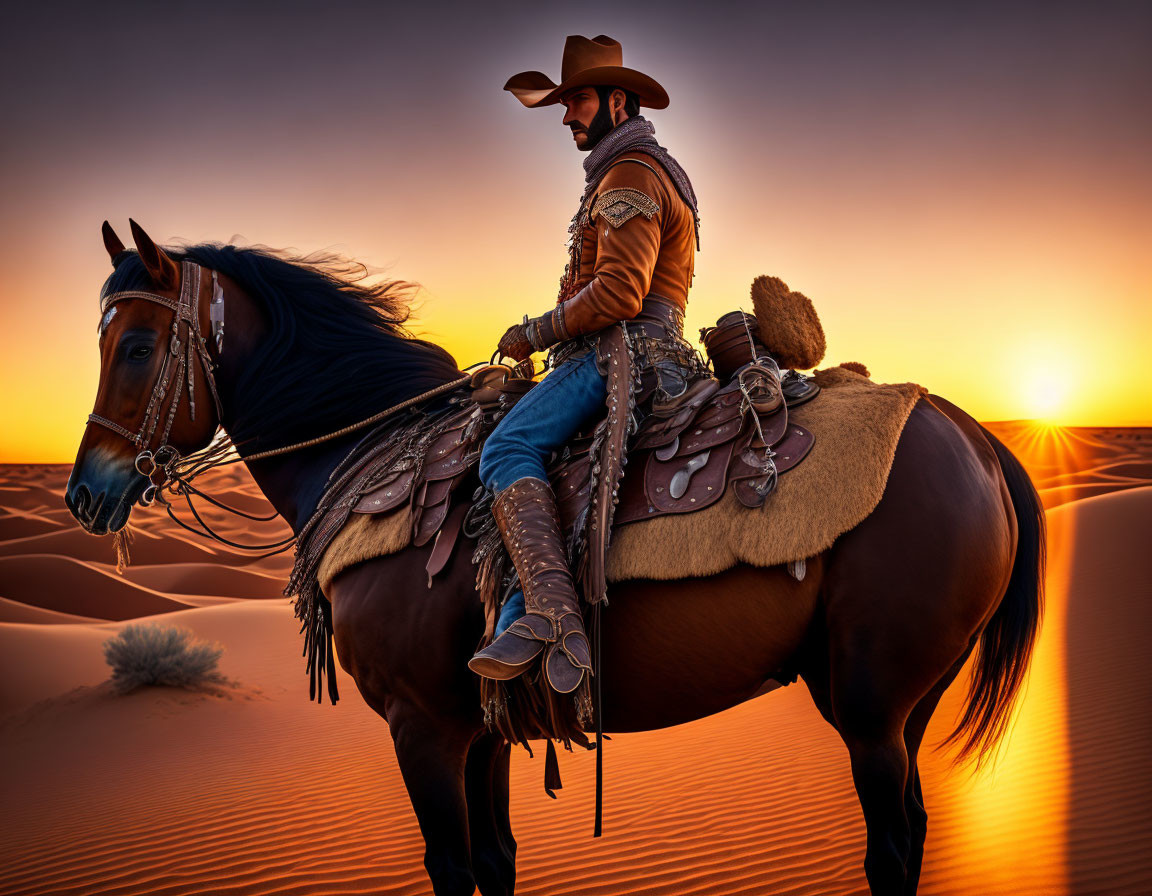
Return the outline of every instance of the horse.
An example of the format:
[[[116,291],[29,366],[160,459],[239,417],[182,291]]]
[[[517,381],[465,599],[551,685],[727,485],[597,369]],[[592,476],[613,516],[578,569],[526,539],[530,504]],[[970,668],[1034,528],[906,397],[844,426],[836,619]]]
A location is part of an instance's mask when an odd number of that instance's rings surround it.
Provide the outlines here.
[[[601,618],[602,728],[609,733],[661,728],[701,718],[753,698],[779,670],[794,670],[846,747],[867,833],[864,869],[872,894],[915,894],[920,874],[927,819],[917,759],[926,727],[944,691],[976,652],[964,712],[946,743],[958,746],[954,761],[980,761],[997,750],[1025,678],[1042,615],[1046,523],[1036,490],[1016,457],[972,418],[942,400],[919,400],[903,428],[884,495],[872,513],[809,563],[801,582],[780,567],[739,566],[707,578],[613,583]],[[204,449],[221,426],[274,509],[298,532],[314,508],[330,475],[360,434],[318,440],[367,415],[439,389],[462,375],[449,353],[407,331],[409,293],[401,283],[368,284],[361,269],[335,256],[295,257],[275,250],[210,244],[164,250],[132,221],[136,251],[127,250],[105,221],[104,242],[115,266],[100,295],[115,298],[100,323],[101,367],[97,398],[67,485],[65,502],[84,530],[99,535],[120,530],[150,486],[148,459]],[[513,894],[517,845],[509,818],[509,744],[484,724],[477,680],[466,664],[485,626],[468,551],[461,551],[430,585],[425,572],[430,546],[409,548],[341,572],[328,593],[337,657],[368,705],[385,719],[426,847],[424,863],[436,896]],[[651,636],[626,640],[621,633],[639,630]]]

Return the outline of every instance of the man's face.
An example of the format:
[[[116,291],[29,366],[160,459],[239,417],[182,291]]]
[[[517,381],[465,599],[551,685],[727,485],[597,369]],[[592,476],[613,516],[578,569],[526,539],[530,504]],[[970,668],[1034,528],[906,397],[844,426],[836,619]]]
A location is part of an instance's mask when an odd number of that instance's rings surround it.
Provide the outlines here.
[[[589,151],[592,147],[589,143],[589,130],[600,108],[599,96],[594,87],[577,88],[560,98],[566,110],[562,123],[571,128],[577,149],[581,151]]]
[[[621,115],[620,109],[610,109],[600,102],[600,92],[595,88],[577,88],[565,94],[560,99],[564,107],[564,122],[573,132],[573,138],[576,143],[576,149],[582,152],[589,152],[617,123],[616,119]],[[623,105],[623,92],[614,90],[612,99],[618,107]]]

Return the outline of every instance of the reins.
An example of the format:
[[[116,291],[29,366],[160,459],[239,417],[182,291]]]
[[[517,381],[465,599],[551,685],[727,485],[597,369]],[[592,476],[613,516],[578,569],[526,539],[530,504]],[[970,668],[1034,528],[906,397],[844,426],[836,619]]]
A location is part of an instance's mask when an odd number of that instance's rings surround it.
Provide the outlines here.
[[[226,459],[204,459],[207,454],[223,455],[232,444],[222,441],[200,453],[182,459],[177,456],[172,465],[161,468],[166,476],[162,486],[151,485],[153,499],[163,504],[170,518],[187,530],[235,548],[246,550],[268,550],[261,558],[283,553],[297,541],[293,535],[279,542],[262,545],[246,545],[231,541],[214,530],[198,513],[191,498],[193,494],[224,510],[254,521],[271,521],[279,515],[275,512],[268,516],[255,516],[221,502],[192,485],[192,479],[209,470],[229,465],[283,455],[330,441],[364,428],[411,407],[457,388],[471,378],[466,375],[458,379],[440,385],[403,401],[356,423],[327,434],[279,448]],[[169,502],[163,498],[162,489],[183,496],[188,507],[202,529],[192,527],[175,515]],[[183,474],[180,468],[191,463],[194,467],[191,473]]]
[[[394,414],[445,393],[452,391],[471,380],[471,375],[466,374],[458,379],[447,382],[403,401],[354,424],[349,425],[330,433],[281,448],[268,450],[222,462],[220,466],[243,461],[247,462],[285,454],[306,448],[338,438],[380,421]]]
[[[119,302],[136,298],[164,306],[173,312],[170,341],[139,427],[135,433],[114,421],[92,412],[87,420],[120,435],[140,449],[134,461],[135,469],[151,481],[139,500],[144,507],[159,501],[171,519],[188,531],[240,550],[267,551],[264,557],[284,552],[296,542],[296,535],[270,544],[247,545],[234,542],[214,530],[195,509],[192,494],[239,517],[260,522],[275,520],[279,513],[261,517],[230,506],[197,489],[191,481],[211,469],[285,455],[348,435],[433,398],[456,389],[472,378],[467,374],[413,396],[357,422],[321,436],[244,456],[226,457],[236,447],[226,436],[185,457],[168,442],[185,385],[188,393],[190,419],[196,420],[193,359],[198,359],[216,410],[218,429],[223,413],[213,372],[218,366],[209,353],[206,338],[200,329],[199,301],[204,267],[186,259],[182,263],[181,295],[176,299],[141,290],[128,290],[106,296],[101,303],[102,315]],[[223,293],[215,270],[211,270],[212,292],[209,309],[212,332],[218,354],[223,349]],[[178,518],[164,493],[183,497],[200,529]],[[145,447],[155,436],[167,397],[174,385],[175,393],[168,410],[159,446],[154,450]]]

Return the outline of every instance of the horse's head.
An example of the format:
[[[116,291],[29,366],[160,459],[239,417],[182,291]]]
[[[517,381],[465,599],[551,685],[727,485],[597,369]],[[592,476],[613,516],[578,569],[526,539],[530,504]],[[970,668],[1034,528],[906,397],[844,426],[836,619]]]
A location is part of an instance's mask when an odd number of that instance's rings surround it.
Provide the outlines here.
[[[102,290],[99,332],[101,367],[97,397],[64,495],[68,508],[89,533],[101,535],[123,529],[134,504],[155,494],[150,484],[164,480],[163,469],[178,457],[207,446],[220,423],[220,409],[212,370],[222,331],[222,293],[215,273],[190,261],[176,262],[133,221],[130,228],[149,281],[112,291],[113,275]],[[106,221],[103,226],[104,243],[115,268],[132,257]]]

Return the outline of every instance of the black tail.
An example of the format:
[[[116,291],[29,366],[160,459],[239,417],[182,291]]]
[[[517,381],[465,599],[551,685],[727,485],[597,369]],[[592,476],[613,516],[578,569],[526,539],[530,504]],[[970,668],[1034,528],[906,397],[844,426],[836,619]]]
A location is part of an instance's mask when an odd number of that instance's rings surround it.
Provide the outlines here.
[[[1016,700],[1026,677],[1043,613],[1046,557],[1046,521],[1041,500],[1026,471],[1012,453],[993,435],[982,427],[985,436],[994,449],[1010,494],[1018,528],[1018,543],[1010,580],[1005,595],[981,635],[963,717],[943,744],[964,740],[957,757],[960,762],[975,755],[978,766],[1004,735],[1008,727]]]

